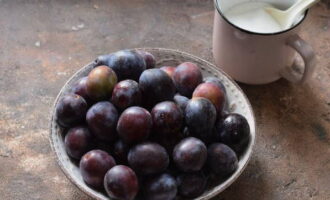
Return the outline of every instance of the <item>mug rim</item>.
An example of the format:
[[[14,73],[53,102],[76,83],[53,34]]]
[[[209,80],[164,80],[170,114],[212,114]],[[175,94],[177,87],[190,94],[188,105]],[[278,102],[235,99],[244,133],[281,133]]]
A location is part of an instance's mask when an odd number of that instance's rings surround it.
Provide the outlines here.
[[[243,32],[250,34],[257,35],[261,35],[268,36],[277,35],[288,32],[294,29],[300,25],[306,18],[308,13],[309,13],[309,9],[307,9],[302,19],[296,24],[290,28],[282,31],[270,33],[262,33],[250,31],[242,28],[229,21],[225,15],[224,15],[219,7],[218,0],[214,0],[215,7],[217,11],[224,20],[230,25]]]

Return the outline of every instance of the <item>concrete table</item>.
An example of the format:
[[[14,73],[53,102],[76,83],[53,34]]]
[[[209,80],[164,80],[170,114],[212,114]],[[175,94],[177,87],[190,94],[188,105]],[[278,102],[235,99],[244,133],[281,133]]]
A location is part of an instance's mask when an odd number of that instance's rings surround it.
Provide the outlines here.
[[[213,12],[213,2],[209,0],[162,0],[98,1],[94,0],[50,1],[29,0],[29,1],[0,0],[0,200],[32,200],[36,199],[83,200],[89,199],[64,177],[56,162],[48,141],[48,124],[50,107],[63,84],[80,67],[94,59],[98,55],[125,48],[144,47],[160,47],[178,49],[197,55],[212,62],[211,47]],[[330,1],[325,1],[312,8],[301,35],[313,46],[317,53],[318,63],[316,75],[309,83],[303,86],[291,84],[283,80],[263,86],[254,86],[240,84],[252,103],[257,118],[257,143],[251,162],[241,177],[230,188],[214,199],[221,200],[323,200],[330,199],[330,30]]]

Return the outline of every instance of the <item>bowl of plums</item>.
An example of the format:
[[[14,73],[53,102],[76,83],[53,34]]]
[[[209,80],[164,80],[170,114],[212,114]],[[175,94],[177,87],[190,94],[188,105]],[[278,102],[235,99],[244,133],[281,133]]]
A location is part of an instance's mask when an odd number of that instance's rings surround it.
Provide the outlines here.
[[[50,141],[58,162],[65,175],[80,189],[91,197],[101,200],[140,200],[210,199],[223,191],[237,179],[245,168],[250,158],[255,141],[255,120],[250,103],[238,85],[227,75],[212,64],[195,56],[176,50],[153,48],[121,50],[110,54],[100,56],[93,62],[80,69],[65,83],[56,100],[52,110],[50,126]]]

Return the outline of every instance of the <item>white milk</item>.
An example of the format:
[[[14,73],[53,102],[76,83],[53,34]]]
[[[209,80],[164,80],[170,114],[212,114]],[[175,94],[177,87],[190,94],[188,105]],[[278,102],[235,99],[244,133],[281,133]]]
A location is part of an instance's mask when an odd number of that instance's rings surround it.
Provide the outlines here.
[[[263,9],[266,7],[272,7],[272,5],[264,2],[246,2],[234,6],[225,11],[224,14],[229,21],[239,27],[246,30],[259,33],[271,33],[278,32],[283,30],[278,22],[269,14]]]

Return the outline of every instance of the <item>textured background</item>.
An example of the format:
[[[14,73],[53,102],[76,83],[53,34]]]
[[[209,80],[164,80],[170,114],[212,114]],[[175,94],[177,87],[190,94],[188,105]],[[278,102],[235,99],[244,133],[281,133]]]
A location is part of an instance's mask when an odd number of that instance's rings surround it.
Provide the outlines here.
[[[0,0],[0,200],[18,200],[33,199],[85,200],[89,199],[66,179],[58,167],[48,141],[48,124],[50,108],[57,94],[64,83],[73,73],[98,55],[125,48],[144,47],[160,47],[178,49],[197,55],[212,62],[211,45],[213,14],[213,3],[209,0],[134,0],[125,1],[115,0],[110,1],[78,0],[37,1],[27,0]],[[240,84],[252,103],[256,115],[258,132],[256,148],[251,161],[243,175],[229,188],[215,199],[220,200],[301,200],[312,199],[323,200],[330,199],[330,64],[330,3],[328,0],[315,6],[309,14],[301,34],[314,48],[317,53],[318,63],[316,76],[305,86],[293,85],[283,80],[263,86],[249,86]]]

